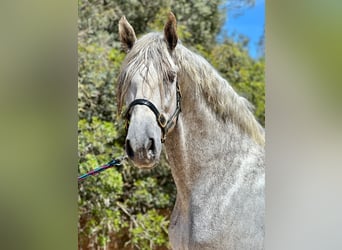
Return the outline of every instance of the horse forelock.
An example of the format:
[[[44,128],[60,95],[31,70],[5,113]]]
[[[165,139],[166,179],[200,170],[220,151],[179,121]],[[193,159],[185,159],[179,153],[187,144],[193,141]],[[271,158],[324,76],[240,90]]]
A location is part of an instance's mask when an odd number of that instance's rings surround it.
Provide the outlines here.
[[[188,83],[195,89],[199,89],[207,103],[216,114],[225,122],[229,121],[233,122],[245,132],[249,134],[255,141],[261,145],[265,144],[264,130],[256,120],[252,112],[252,105],[244,98],[238,95],[227,81],[202,57],[190,51],[179,43],[173,52],[172,57],[177,69],[174,66],[166,44],[163,35],[159,33],[149,33],[138,40],[126,57],[122,65],[121,71],[118,78],[118,108],[120,113],[122,107],[123,99],[129,88],[133,76],[143,67],[147,67],[151,62],[158,73],[155,76],[162,89],[164,80],[166,80],[179,69],[178,77],[181,82],[181,76],[187,77]]]

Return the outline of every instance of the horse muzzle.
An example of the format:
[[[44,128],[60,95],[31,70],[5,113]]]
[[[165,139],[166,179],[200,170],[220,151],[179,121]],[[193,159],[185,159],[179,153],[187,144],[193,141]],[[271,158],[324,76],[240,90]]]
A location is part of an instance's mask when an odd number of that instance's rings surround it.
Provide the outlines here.
[[[136,167],[140,168],[149,169],[154,167],[159,161],[160,156],[162,147],[161,138],[161,131],[158,125],[155,121],[154,115],[150,112],[148,108],[144,106],[140,106],[135,109],[130,122],[127,133],[125,144],[125,148],[127,155],[131,162],[133,162]]]
[[[136,166],[139,168],[149,169],[154,167],[157,163],[159,161],[159,157],[154,139],[150,138],[147,139],[145,143],[139,146],[137,146],[138,144],[132,140],[128,138],[127,137],[125,145],[126,151],[128,157],[134,164]]]

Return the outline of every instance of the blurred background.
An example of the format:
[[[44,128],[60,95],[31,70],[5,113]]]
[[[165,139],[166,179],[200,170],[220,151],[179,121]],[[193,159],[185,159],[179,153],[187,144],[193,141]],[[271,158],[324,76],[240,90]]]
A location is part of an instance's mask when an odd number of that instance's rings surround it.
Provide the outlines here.
[[[138,1],[68,1],[36,0],[20,1],[1,1],[0,8],[0,116],[0,249],[7,249],[110,249],[112,240],[119,248],[146,248],[168,248],[166,230],[175,193],[166,161],[148,174],[126,166],[86,180],[89,184],[78,185],[76,179],[79,174],[122,153],[122,126],[116,117],[115,94],[115,77],[123,56],[117,44],[117,20],[124,14],[133,25],[138,35],[162,28],[170,4],[179,21],[178,30],[185,45],[203,55],[227,78],[237,91],[254,103],[256,116],[266,127],[267,172],[266,177],[266,236],[265,249],[288,250],[342,249],[341,227],[342,223],[342,181],[342,142],[342,95],[341,73],[342,57],[342,14],[342,1],[276,0],[266,1],[266,32],[262,44],[267,53],[252,52],[256,40],[249,34],[228,29],[225,24],[246,17],[251,5],[257,8],[258,2],[237,1],[233,2],[202,1],[189,3],[185,1],[161,2],[140,1],[146,6],[142,9]],[[264,56],[266,64],[266,123],[264,119],[262,95]]]

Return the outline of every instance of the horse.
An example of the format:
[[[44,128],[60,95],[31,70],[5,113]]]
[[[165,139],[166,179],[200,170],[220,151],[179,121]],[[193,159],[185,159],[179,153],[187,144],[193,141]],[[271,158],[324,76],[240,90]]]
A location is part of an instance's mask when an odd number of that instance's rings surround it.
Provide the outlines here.
[[[119,20],[119,36],[122,48],[127,53],[118,76],[117,99],[119,113],[126,105],[127,133],[125,143],[126,154],[136,167],[143,169],[153,168],[158,162],[164,144],[177,192],[176,201],[171,215],[169,229],[169,238],[172,249],[192,249],[196,250],[209,249],[264,249],[264,225],[265,205],[264,196],[265,174],[265,133],[263,128],[254,117],[251,104],[244,98],[238,95],[227,81],[202,57],[183,46],[177,35],[176,19],[172,11],[168,16],[162,33],[151,32],[137,39],[133,28],[124,16]]]

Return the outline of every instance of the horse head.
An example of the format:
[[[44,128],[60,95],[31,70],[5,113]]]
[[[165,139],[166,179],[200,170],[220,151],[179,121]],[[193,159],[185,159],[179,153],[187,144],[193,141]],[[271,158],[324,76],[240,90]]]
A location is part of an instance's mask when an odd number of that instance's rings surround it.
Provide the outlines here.
[[[128,127],[125,145],[126,152],[131,161],[138,167],[148,169],[154,167],[159,160],[162,148],[162,143],[165,139],[166,135],[172,130],[176,123],[180,109],[180,94],[177,79],[177,67],[172,58],[172,54],[177,44],[178,39],[176,31],[176,20],[174,15],[170,13],[164,28],[164,34],[148,34],[137,40],[133,27],[128,22],[125,17],[122,17],[119,23],[119,35],[122,47],[127,54],[118,78],[118,101],[119,113],[124,102],[127,107],[126,118],[128,122]]]

